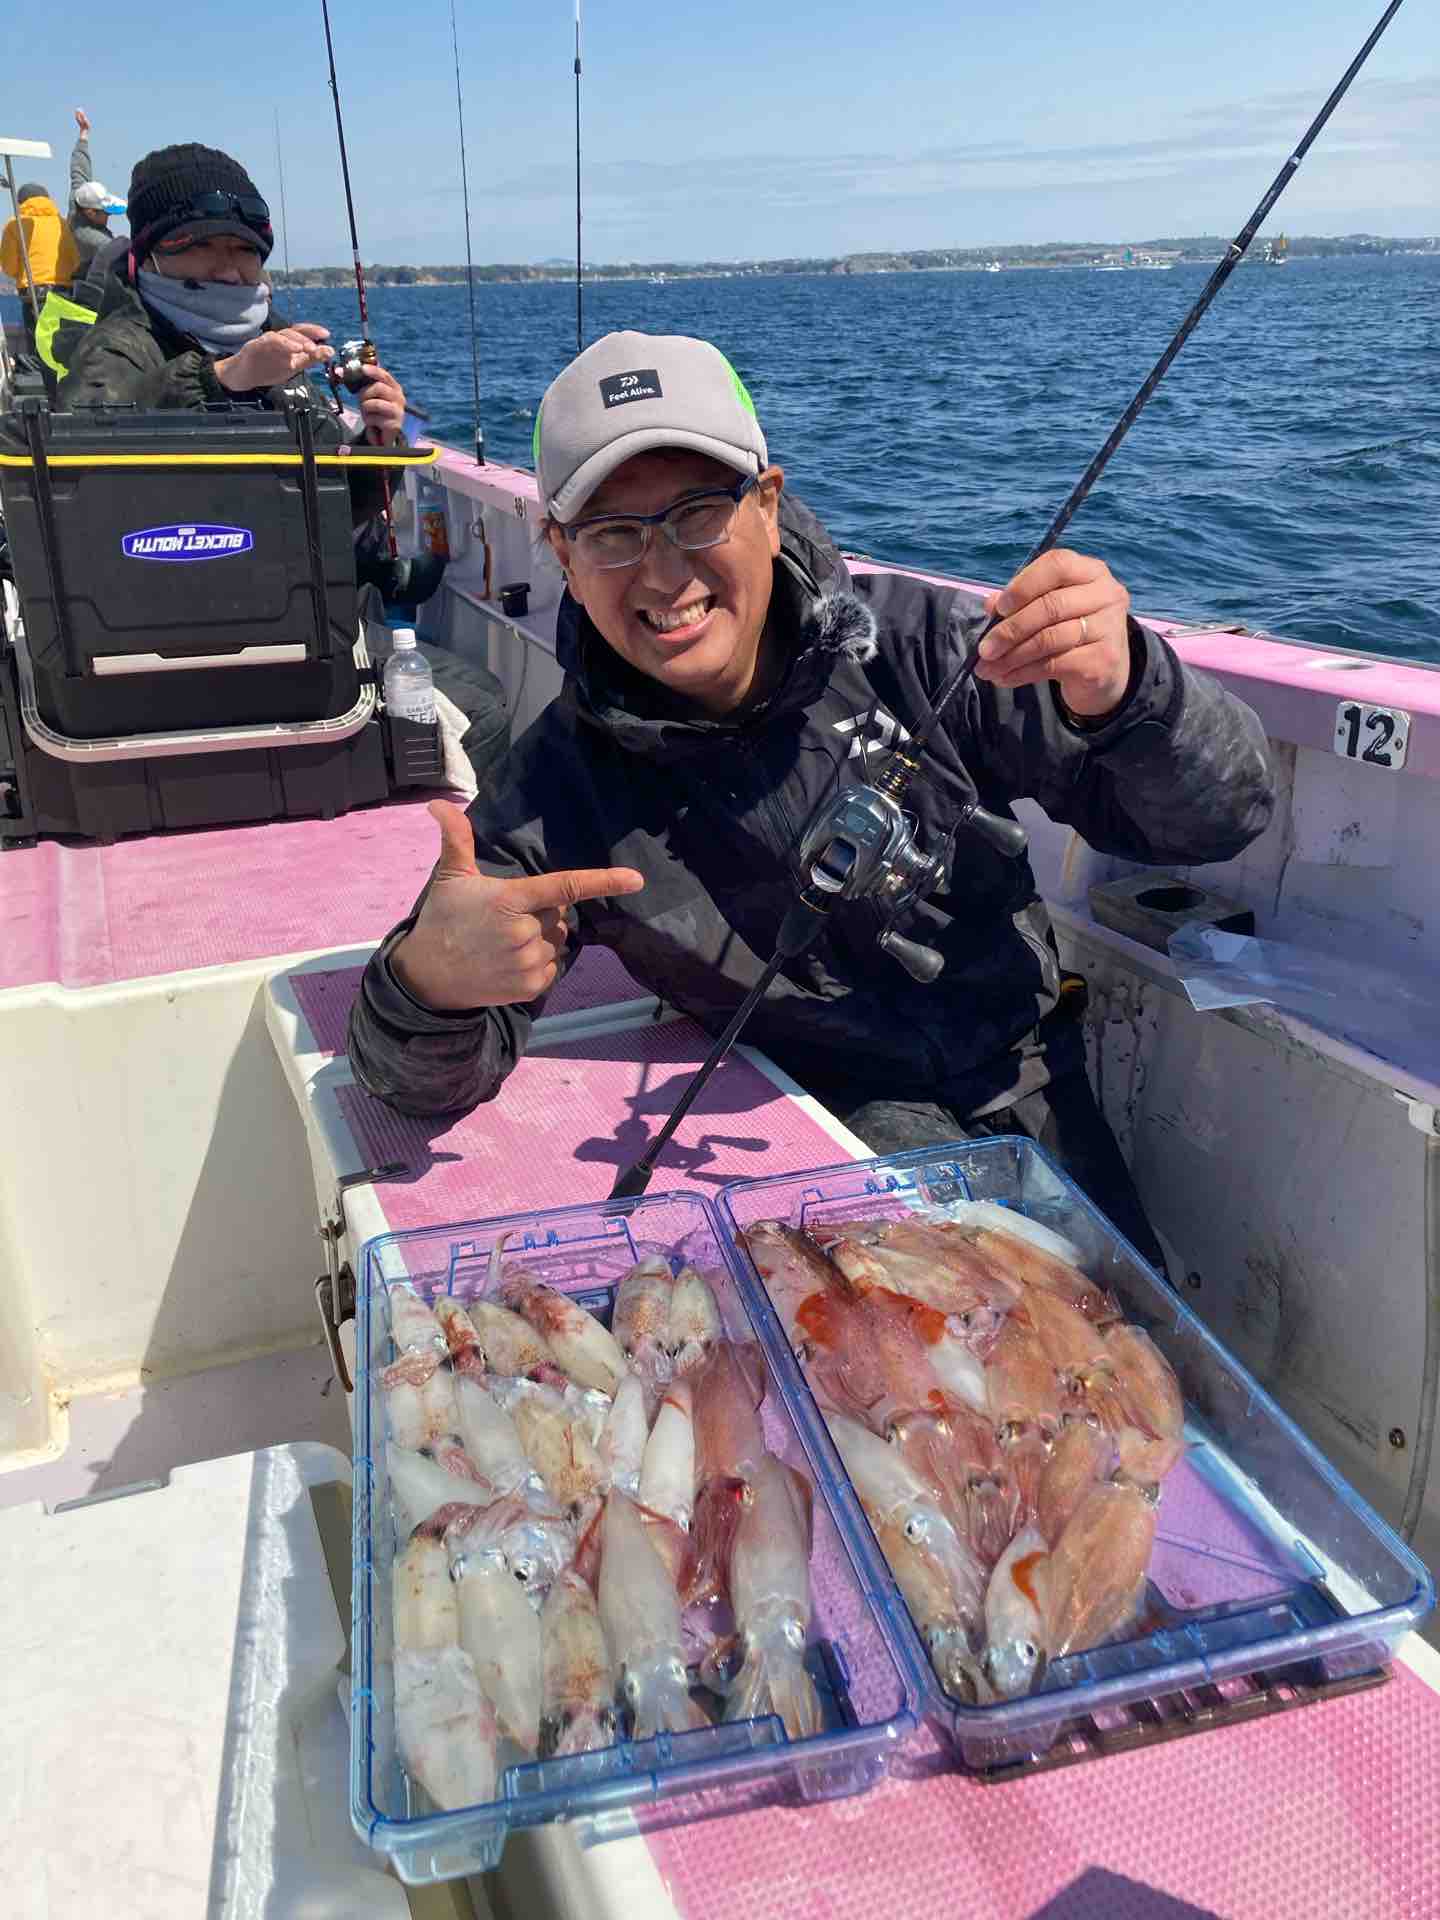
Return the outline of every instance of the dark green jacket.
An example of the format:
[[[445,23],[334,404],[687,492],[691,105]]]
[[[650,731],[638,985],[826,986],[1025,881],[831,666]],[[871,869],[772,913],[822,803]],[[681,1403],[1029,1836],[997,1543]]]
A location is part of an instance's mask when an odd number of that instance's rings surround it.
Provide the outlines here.
[[[190,410],[239,401],[273,407],[280,405],[280,388],[234,393],[222,386],[215,373],[217,357],[206,352],[192,335],[182,334],[149,308],[125,278],[123,260],[106,278],[98,318],[88,330],[80,327],[58,390],[58,404],[68,410],[107,406]],[[377,469],[364,468],[349,477],[355,524],[374,518],[383,506],[383,477]],[[312,404],[317,448],[333,448],[350,440],[343,424],[316,393]],[[265,330],[276,330],[286,323],[272,313]]]

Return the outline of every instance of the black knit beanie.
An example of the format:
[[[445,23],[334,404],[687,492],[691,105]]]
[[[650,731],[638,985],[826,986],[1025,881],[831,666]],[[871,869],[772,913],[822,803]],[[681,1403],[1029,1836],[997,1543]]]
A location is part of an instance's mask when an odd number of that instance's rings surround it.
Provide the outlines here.
[[[197,241],[217,234],[230,233],[257,244],[264,260],[272,250],[274,238],[268,214],[251,216],[234,210],[192,219],[191,211],[200,195],[216,192],[264,205],[252,180],[240,164],[224,153],[198,144],[180,144],[152,151],[135,164],[130,181],[127,212],[135,257],[140,261],[159,243],[182,230]]]

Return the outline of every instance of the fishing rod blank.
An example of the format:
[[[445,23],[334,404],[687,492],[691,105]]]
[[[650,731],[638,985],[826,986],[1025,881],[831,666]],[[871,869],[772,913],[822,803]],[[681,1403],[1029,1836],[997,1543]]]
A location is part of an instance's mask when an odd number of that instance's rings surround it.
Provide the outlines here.
[[[575,43],[574,66],[575,96],[575,219],[576,241],[576,353],[583,350],[583,299],[581,176],[581,0],[575,0]]]
[[[469,321],[473,389],[475,457],[478,465],[485,465],[484,442],[481,415],[477,328],[473,271],[468,176],[455,0],[451,0],[450,13],[454,59],[464,215]]]
[[[892,751],[874,785],[844,788],[829,812],[807,827],[803,845],[814,857],[777,935],[776,952],[685,1089],[670,1117],[642,1156],[618,1174],[611,1198],[633,1198],[646,1191],[659,1154],[730,1048],[784,961],[805,952],[821,932],[836,899],[885,901],[919,869],[912,825],[897,809],[942,712],[976,669],[979,644],[999,621],[992,617],[944,687],[908,743]],[[1053,546],[1251,241],[1402,3],[1391,0],[1386,11],[1235,240],[1164,353],[1025,564]],[[1001,851],[1018,856],[1026,844],[1019,824],[987,813],[976,799],[962,813],[962,820]],[[872,831],[858,834],[867,847],[891,839],[882,858],[862,860],[855,822],[857,808]],[[929,882],[922,879],[914,892],[929,892]],[[915,977],[934,977],[933,969]]]
[[[1053,547],[1086,497],[1214,299],[1245,254],[1257,232],[1296,173],[1316,137],[1324,127],[1403,2],[1392,1],[1235,238],[1175,334],[1100,449],[1024,563],[1026,567]],[[991,617],[943,688],[911,740],[893,751],[875,782],[881,791],[898,800],[904,794],[943,712],[975,672],[982,642],[999,622],[999,616]]]
[[[370,334],[366,288],[360,253],[331,29],[327,0],[321,0],[329,67],[329,84],[332,92],[352,252],[352,256],[362,336],[360,360],[375,364],[377,356]],[[389,472],[381,468],[383,496],[382,515],[386,531],[390,559],[398,558],[398,547],[394,529]]]
[[[329,85],[332,93],[348,221],[362,332],[368,337],[369,331],[367,298],[360,251],[336,69],[328,5],[328,0],[321,0],[329,67]]]

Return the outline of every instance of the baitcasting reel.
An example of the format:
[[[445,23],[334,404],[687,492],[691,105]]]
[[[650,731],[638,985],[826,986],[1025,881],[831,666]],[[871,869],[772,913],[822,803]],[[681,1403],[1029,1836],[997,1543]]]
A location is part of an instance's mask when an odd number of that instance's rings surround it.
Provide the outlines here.
[[[805,831],[797,857],[802,894],[782,929],[781,944],[814,930],[808,916],[827,912],[837,900],[873,899],[883,923],[877,942],[921,984],[931,984],[943,969],[943,956],[934,949],[898,933],[895,922],[916,901],[933,891],[944,877],[955,835],[961,828],[970,828],[1006,857],[1019,857],[1027,840],[1019,824],[985,810],[974,797],[964,808],[938,852],[928,856],[917,845],[914,820],[881,785],[858,785],[844,789],[823,806]]]
[[[362,369],[378,364],[378,354],[374,343],[367,339],[353,339],[342,343],[325,369],[326,377],[338,399],[342,387],[352,394],[362,392],[367,384]]]
[[[797,856],[803,891],[822,895],[825,909],[838,900],[873,899],[884,923],[878,941],[918,982],[931,983],[943,968],[943,958],[936,950],[899,935],[894,923],[905,909],[935,888],[943,877],[950,849],[950,836],[937,854],[926,856],[917,845],[913,820],[889,797],[870,785],[845,789],[823,808],[806,831]]]

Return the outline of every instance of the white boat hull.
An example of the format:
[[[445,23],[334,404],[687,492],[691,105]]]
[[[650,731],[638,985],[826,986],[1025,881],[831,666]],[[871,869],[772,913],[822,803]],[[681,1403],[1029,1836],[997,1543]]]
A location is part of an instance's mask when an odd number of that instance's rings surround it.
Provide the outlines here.
[[[1030,809],[1033,860],[1068,962],[1090,980],[1092,1064],[1101,1097],[1191,1301],[1389,1518],[1400,1516],[1414,1458],[1424,1342],[1424,1139],[1416,1124],[1431,1086],[1422,1061],[1394,1066],[1261,1009],[1199,1016],[1190,1010],[1164,959],[1098,927],[1088,915],[1087,887],[1121,870]],[[264,978],[300,956],[279,954],[263,961],[107,988],[0,992],[12,1106],[27,1117],[0,1169],[0,1466],[63,1443],[63,1404],[70,1395],[311,1338],[317,1204],[303,1132],[259,1013]],[[1260,928],[1411,972],[1434,947],[1440,880],[1425,852],[1440,842],[1440,753],[1426,754],[1440,721],[1440,676],[1410,673],[1432,710],[1416,719],[1404,773],[1357,769],[1328,752],[1337,697],[1360,684],[1315,650],[1276,649],[1287,669],[1252,666],[1232,681],[1267,718],[1285,786],[1274,826],[1242,859],[1203,878],[1254,907]],[[551,640],[560,579],[533,540],[538,510],[530,477],[448,456],[441,473],[453,493],[451,587],[424,610],[427,633],[501,675],[522,730],[560,686]],[[484,599],[485,556],[491,581],[531,579],[531,612],[515,623]],[[1434,1543],[1440,1512],[1432,1474],[1419,1544]]]

